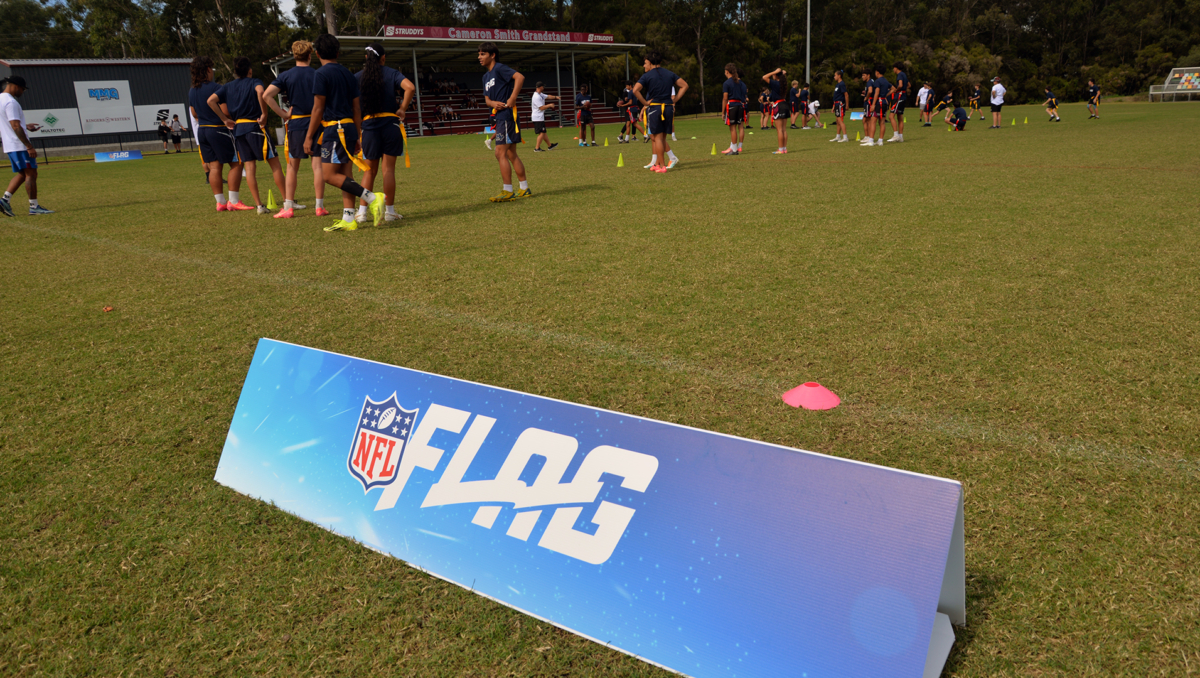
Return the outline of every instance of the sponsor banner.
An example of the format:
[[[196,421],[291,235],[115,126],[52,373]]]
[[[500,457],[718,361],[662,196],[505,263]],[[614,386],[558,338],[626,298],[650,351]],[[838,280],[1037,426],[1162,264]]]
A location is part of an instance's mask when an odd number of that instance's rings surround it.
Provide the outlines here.
[[[95,162],[111,162],[142,159],[142,155],[140,150],[131,150],[129,151],[122,151],[102,153],[95,153]]]
[[[137,131],[128,81],[75,81],[74,85],[83,134],[93,134]]]
[[[174,115],[178,115],[181,124],[190,129],[188,107],[185,103],[172,104],[141,105],[133,107],[137,131],[158,131],[158,120],[163,120],[169,123]]]
[[[26,110],[24,112],[27,123],[38,125],[38,129],[32,132],[27,132],[31,140],[39,137],[43,138],[60,136],[81,135],[82,131],[77,109],[73,108]]]
[[[864,116],[864,111],[855,111],[850,113],[850,120],[862,120]]]
[[[693,676],[830,676],[871,678],[937,676],[954,640],[949,622],[965,623],[961,486],[950,481],[593,408],[270,340],[259,340],[214,478],[224,484],[492,599],[653,663]],[[781,403],[779,416],[797,416]]]
[[[597,43],[614,43],[614,36],[610,34],[552,31],[541,31],[474,28],[394,26],[384,26],[383,37],[442,39],[517,42]]]

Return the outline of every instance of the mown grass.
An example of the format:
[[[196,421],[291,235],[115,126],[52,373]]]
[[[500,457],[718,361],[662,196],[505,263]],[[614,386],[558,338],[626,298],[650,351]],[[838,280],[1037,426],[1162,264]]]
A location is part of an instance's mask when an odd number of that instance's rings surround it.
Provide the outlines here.
[[[711,157],[728,139],[716,120],[679,122],[681,167],[662,177],[642,170],[648,145],[615,146],[615,127],[599,130],[614,146],[573,148],[570,130],[551,130],[561,148],[539,155],[522,146],[535,198],[501,206],[486,202],[500,187],[494,161],[476,136],[417,140],[411,170],[401,170],[400,227],[337,234],[321,232],[326,220],[215,213],[194,155],[152,156],[140,162],[50,165],[42,171],[42,202],[60,213],[0,221],[0,506],[0,675],[150,675],[659,676],[665,672],[492,603],[215,484],[212,478],[255,340],[264,336],[645,416],[961,480],[966,488],[968,618],[946,673],[955,676],[1176,676],[1200,673],[1200,415],[1197,186],[1200,143],[1185,131],[1195,106],[1107,105],[1102,121],[1087,121],[1083,105],[1065,107],[1063,124],[1047,124],[1037,108],[1014,108],[1018,126],[989,131],[974,120],[964,135],[910,125],[906,143],[877,149],[829,143],[830,131],[792,131],[789,156],[772,157],[773,135],[755,130],[740,158]],[[806,379],[820,381],[844,397],[843,406],[824,414],[792,410],[777,396]]]

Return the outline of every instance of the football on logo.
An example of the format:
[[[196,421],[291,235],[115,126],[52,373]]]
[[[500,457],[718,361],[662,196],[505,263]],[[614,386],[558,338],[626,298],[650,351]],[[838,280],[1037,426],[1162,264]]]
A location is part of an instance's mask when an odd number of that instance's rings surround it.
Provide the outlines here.
[[[406,410],[400,405],[394,392],[387,400],[376,402],[365,396],[363,407],[358,419],[347,456],[347,469],[362,485],[365,493],[373,488],[387,485],[395,480],[398,466],[419,414],[419,409]]]

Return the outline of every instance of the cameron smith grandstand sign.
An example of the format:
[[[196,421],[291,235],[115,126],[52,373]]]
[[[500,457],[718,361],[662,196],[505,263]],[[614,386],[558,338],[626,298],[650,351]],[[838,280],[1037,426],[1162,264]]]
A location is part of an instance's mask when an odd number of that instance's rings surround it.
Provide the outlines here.
[[[614,43],[614,36],[607,34],[572,32],[516,30],[473,28],[397,26],[384,26],[383,36],[390,38],[412,38],[466,40],[505,42],[526,42],[543,43],[547,42],[568,43],[591,43],[610,44]]]

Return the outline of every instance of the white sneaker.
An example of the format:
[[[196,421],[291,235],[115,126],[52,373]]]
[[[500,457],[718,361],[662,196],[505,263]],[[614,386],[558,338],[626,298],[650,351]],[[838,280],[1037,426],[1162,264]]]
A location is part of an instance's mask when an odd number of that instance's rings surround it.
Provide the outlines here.
[[[848,136],[844,136],[838,140],[840,144],[841,143],[844,143],[848,141]]]
[[[368,223],[371,219],[370,213],[362,212],[358,212],[355,218],[355,222],[359,224],[364,224]]]
[[[883,146],[885,141],[881,138],[875,141],[875,145],[878,146]]]
[[[677,141],[677,139],[675,133],[672,133],[672,139],[673,141]]]
[[[668,170],[676,167],[679,163],[679,158],[677,157],[670,160],[668,165],[666,167]]]
[[[645,169],[652,169],[655,165],[655,163],[651,163],[643,167]]]
[[[402,219],[404,217],[398,214],[392,213],[385,213],[385,222],[397,221]]]
[[[485,145],[489,150],[493,150],[492,140],[490,138],[486,139],[485,139],[484,143]]]
[[[886,140],[887,143],[897,142],[900,140],[896,137],[894,136]]]
[[[257,214],[271,214],[267,207],[262,205],[257,205],[256,210]]]
[[[294,203],[293,208],[295,210],[302,210],[307,208],[307,206],[305,205]]]
[[[874,142],[872,138],[867,138],[860,142],[860,146],[873,146]]]
[[[835,136],[835,138],[828,140],[831,142],[838,142],[841,140],[840,135],[839,136]]]

